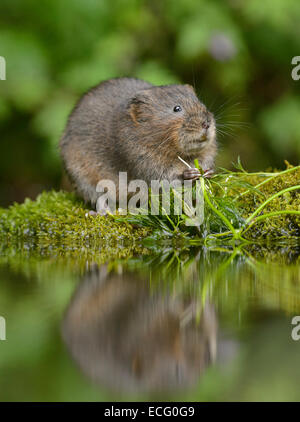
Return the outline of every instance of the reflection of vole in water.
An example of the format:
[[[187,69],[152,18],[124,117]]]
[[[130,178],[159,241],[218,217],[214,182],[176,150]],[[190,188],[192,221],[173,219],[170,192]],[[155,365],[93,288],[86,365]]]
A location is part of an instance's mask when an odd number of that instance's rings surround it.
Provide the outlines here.
[[[191,300],[184,300],[166,292],[150,291],[147,281],[132,275],[121,276],[113,274],[103,279],[98,273],[87,277],[76,293],[66,313],[63,324],[63,337],[74,359],[85,373],[100,384],[111,389],[126,392],[166,392],[193,386],[206,368],[215,359],[217,328],[216,317],[212,306],[208,305],[202,310],[199,322],[196,322],[196,304]]]
[[[127,172],[128,180],[143,180],[150,186],[151,180],[175,180],[193,179],[199,177],[199,171],[193,167],[196,157],[207,176],[212,173],[216,151],[216,129],[214,117],[200,101],[190,85],[178,85],[154,86],[144,81],[132,78],[120,78],[103,82],[84,95],[73,110],[60,143],[61,154],[67,171],[79,194],[86,200],[95,203],[97,199],[96,187],[99,181],[104,179],[113,181],[118,189],[118,172]],[[178,155],[192,167],[188,169],[178,158]]]

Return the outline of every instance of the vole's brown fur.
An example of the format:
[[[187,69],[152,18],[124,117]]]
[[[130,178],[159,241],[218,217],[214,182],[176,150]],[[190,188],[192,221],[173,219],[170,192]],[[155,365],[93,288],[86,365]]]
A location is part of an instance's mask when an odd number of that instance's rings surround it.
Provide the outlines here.
[[[191,179],[198,176],[194,169],[190,170],[178,159],[178,155],[193,167],[194,158],[198,159],[203,170],[212,170],[217,149],[215,135],[215,122],[213,116],[198,99],[191,85],[177,85],[155,86],[141,80],[130,78],[119,78],[102,82],[83,96],[74,109],[69,118],[66,129],[60,143],[61,152],[66,169],[78,192],[86,200],[95,203],[97,199],[96,187],[99,181],[105,179],[111,180],[118,186],[119,172],[127,172],[129,181],[135,179],[145,180],[150,186],[151,180]],[[182,108],[177,112],[173,111],[176,106]]]

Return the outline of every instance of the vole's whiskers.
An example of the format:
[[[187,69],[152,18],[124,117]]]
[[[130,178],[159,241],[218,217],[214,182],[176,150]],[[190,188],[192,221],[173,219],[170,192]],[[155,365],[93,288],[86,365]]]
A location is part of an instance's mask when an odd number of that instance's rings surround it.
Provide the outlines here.
[[[252,126],[247,122],[241,120],[243,113],[247,108],[241,108],[241,102],[238,101],[230,104],[233,98],[229,98],[229,99],[219,106],[219,107],[215,112],[216,130],[219,135],[223,137],[227,137],[234,138],[240,129],[247,129]]]

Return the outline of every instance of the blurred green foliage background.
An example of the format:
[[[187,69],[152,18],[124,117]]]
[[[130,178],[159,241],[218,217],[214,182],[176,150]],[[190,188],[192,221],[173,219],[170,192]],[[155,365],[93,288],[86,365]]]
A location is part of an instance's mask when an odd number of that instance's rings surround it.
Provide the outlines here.
[[[136,76],[157,84],[180,82],[193,84],[201,98],[219,118],[220,128],[219,140],[220,150],[218,165],[229,167],[239,156],[247,170],[264,169],[269,166],[284,167],[283,159],[299,164],[300,146],[300,82],[291,80],[292,57],[300,54],[300,2],[295,0],[54,0],[0,0],[0,56],[5,57],[7,64],[7,81],[0,81],[0,122],[1,144],[0,167],[0,205],[6,205],[15,200],[22,201],[25,196],[33,197],[44,188],[61,187],[61,166],[57,145],[69,112],[80,95],[92,86],[105,79],[118,76]]]

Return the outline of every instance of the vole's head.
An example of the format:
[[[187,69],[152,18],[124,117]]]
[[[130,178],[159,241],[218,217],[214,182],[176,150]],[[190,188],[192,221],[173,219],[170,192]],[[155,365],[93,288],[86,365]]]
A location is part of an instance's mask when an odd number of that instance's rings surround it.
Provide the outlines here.
[[[154,141],[160,140],[173,148],[179,154],[190,157],[196,157],[203,149],[207,145],[215,142],[216,132],[215,120],[212,113],[208,111],[205,105],[199,101],[193,88],[189,85],[168,85],[164,86],[152,87],[138,92],[131,100],[129,106],[129,110],[131,118],[142,134],[148,133]]]

